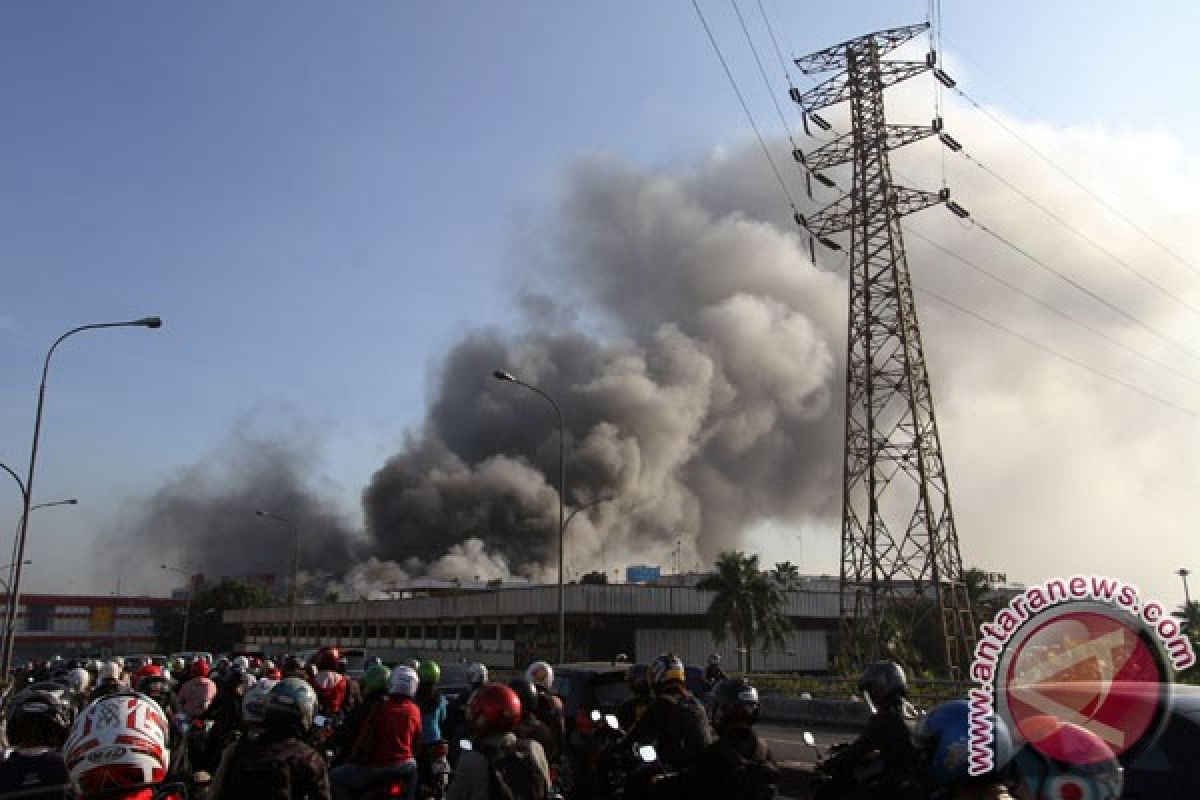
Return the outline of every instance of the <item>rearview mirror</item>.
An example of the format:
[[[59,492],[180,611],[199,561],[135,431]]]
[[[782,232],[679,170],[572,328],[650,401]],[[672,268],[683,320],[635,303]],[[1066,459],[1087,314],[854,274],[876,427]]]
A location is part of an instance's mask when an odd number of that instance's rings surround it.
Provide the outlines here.
[[[809,731],[803,731],[802,738],[806,745],[811,746],[809,747],[815,746],[815,738],[813,734]]]
[[[651,763],[657,761],[657,755],[656,750],[653,745],[644,745],[638,748],[638,752],[639,758],[645,763]]]
[[[604,719],[607,725],[614,730],[619,730],[619,721],[616,716],[612,714],[609,714],[604,717]]]

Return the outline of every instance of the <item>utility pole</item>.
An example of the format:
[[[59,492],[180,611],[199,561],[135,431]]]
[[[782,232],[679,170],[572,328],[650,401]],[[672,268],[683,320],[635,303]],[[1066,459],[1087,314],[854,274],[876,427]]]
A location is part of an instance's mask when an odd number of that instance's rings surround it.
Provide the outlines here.
[[[853,164],[852,192],[810,217],[798,216],[796,220],[827,248],[842,249],[830,236],[850,232],[850,252],[841,574],[841,651],[849,668],[886,655],[882,648],[888,625],[905,618],[915,622],[927,589],[933,590],[944,647],[944,666],[947,677],[962,678],[974,649],[975,630],[962,573],[961,558],[900,222],[904,216],[941,203],[960,218],[968,213],[950,200],[947,188],[937,193],[899,186],[892,181],[888,151],[937,134],[948,148],[958,144],[942,131],[940,118],[930,126],[886,124],[884,106],[885,88],[930,70],[947,86],[954,82],[936,66],[933,52],[925,61],[887,61],[882,56],[928,30],[924,24],[870,33],[795,60],[804,74],[838,72],[807,92],[791,91],[808,119],[826,130],[831,126],[813,112],[849,100],[852,130],[806,156],[798,150],[795,156],[822,185],[836,185],[822,171],[841,164]]]

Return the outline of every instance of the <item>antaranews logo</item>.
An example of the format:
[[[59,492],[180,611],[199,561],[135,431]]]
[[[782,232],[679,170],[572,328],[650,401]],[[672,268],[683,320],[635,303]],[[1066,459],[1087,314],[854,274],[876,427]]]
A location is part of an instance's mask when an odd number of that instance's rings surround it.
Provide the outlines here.
[[[983,775],[994,769],[993,735],[998,714],[1013,734],[1040,747],[1054,747],[1053,742],[1039,744],[1039,722],[1048,716],[1089,729],[1118,756],[1152,741],[1164,720],[1169,700],[1172,672],[1185,669],[1197,661],[1189,640],[1161,603],[1143,600],[1136,586],[1109,577],[1076,575],[1046,581],[1016,594],[991,622],[982,625],[969,676],[980,685],[969,690],[969,774]],[[1070,753],[1046,752],[1047,756],[1069,762]]]

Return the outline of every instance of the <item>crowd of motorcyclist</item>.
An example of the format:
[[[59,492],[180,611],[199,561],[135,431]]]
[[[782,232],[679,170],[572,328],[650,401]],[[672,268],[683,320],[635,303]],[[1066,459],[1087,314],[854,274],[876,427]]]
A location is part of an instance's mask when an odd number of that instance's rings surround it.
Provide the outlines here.
[[[359,680],[351,679],[336,648],[324,647],[307,664],[292,656],[279,663],[243,656],[158,665],[76,660],[30,665],[18,673],[2,707],[7,758],[0,762],[0,797],[134,800],[208,798],[215,800],[373,800],[379,798],[446,800],[588,800],[605,797],[770,800],[778,791],[780,773],[764,740],[753,730],[759,712],[759,693],[745,678],[727,678],[714,654],[705,673],[707,703],[688,690],[683,662],[669,654],[627,669],[630,696],[609,719],[586,708],[567,720],[550,663],[536,661],[509,683],[490,681],[486,665],[468,666],[469,690],[452,702],[439,691],[440,666],[432,661],[409,661],[390,668],[373,659]],[[820,762],[817,798],[1065,798],[1063,786],[1078,785],[1081,798],[1116,798],[1120,788],[1120,769],[1102,741],[1079,727],[1047,719],[1047,735],[1061,738],[1067,750],[1087,755],[1081,763],[1061,764],[1026,745],[1015,750],[1001,723],[995,727],[996,772],[972,778],[966,772],[967,704],[950,702],[920,717],[906,699],[907,682],[900,665],[880,661],[868,666],[858,684],[873,712],[862,735]]]

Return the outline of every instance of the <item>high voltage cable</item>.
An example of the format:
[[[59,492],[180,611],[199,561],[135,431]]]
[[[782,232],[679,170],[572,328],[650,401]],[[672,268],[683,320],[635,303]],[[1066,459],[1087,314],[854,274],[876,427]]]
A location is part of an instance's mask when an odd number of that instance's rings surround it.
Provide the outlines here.
[[[1200,276],[1200,268],[1161,241],[1074,176],[1034,145],[975,100],[959,87],[954,87],[953,91],[977,109],[1073,184],[1090,196],[1093,200],[1194,273]]]
[[[780,64],[781,69],[790,88],[794,88],[794,84],[791,78],[791,73],[787,66],[787,64],[774,31],[768,15],[763,5],[762,0],[756,0],[756,4],[763,19],[774,49]]]
[[[788,140],[794,152],[798,147],[793,137],[789,125],[776,97],[774,89],[764,67],[737,0],[730,0],[732,6],[751,51],[761,77],[784,129]]]
[[[1114,346],[1150,364],[1166,371],[1187,382],[1200,385],[1200,379],[1193,377],[1169,364],[1144,353],[1126,344],[1087,322],[1068,314],[1054,305],[972,261],[941,245],[910,226],[906,225],[904,229],[906,233],[925,242],[930,246],[976,271],[998,284],[1022,296],[1052,313],[1078,326]]]
[[[972,225],[1021,255],[1034,264],[1062,280],[1089,297],[1163,342],[1170,345],[1190,357],[1200,359],[1200,355],[1185,345],[1172,338],[1162,331],[1114,304],[1035,256],[1009,239],[978,220],[978,218],[972,217]]]
[[[756,135],[763,152],[793,212],[798,215],[799,211],[788,187],[768,148],[764,138],[734,77],[727,62],[699,5],[697,0],[691,0],[693,6],[700,21],[734,91],[750,124]]]
[[[913,287],[917,291],[954,309],[988,326],[1019,339],[1031,346],[1099,377],[1121,386],[1134,393],[1170,408],[1195,419],[1200,419],[1200,414],[1165,398],[1145,390],[1134,384],[1091,366],[1073,357],[1057,351],[1026,335],[1009,328],[931,290],[921,287]]]
[[[966,160],[975,165],[1001,183],[1013,192],[1113,261],[1124,269],[1198,318],[1200,318],[1200,309],[1181,298],[1131,265],[1123,259],[1026,193],[1011,182],[963,149],[959,151]]]

